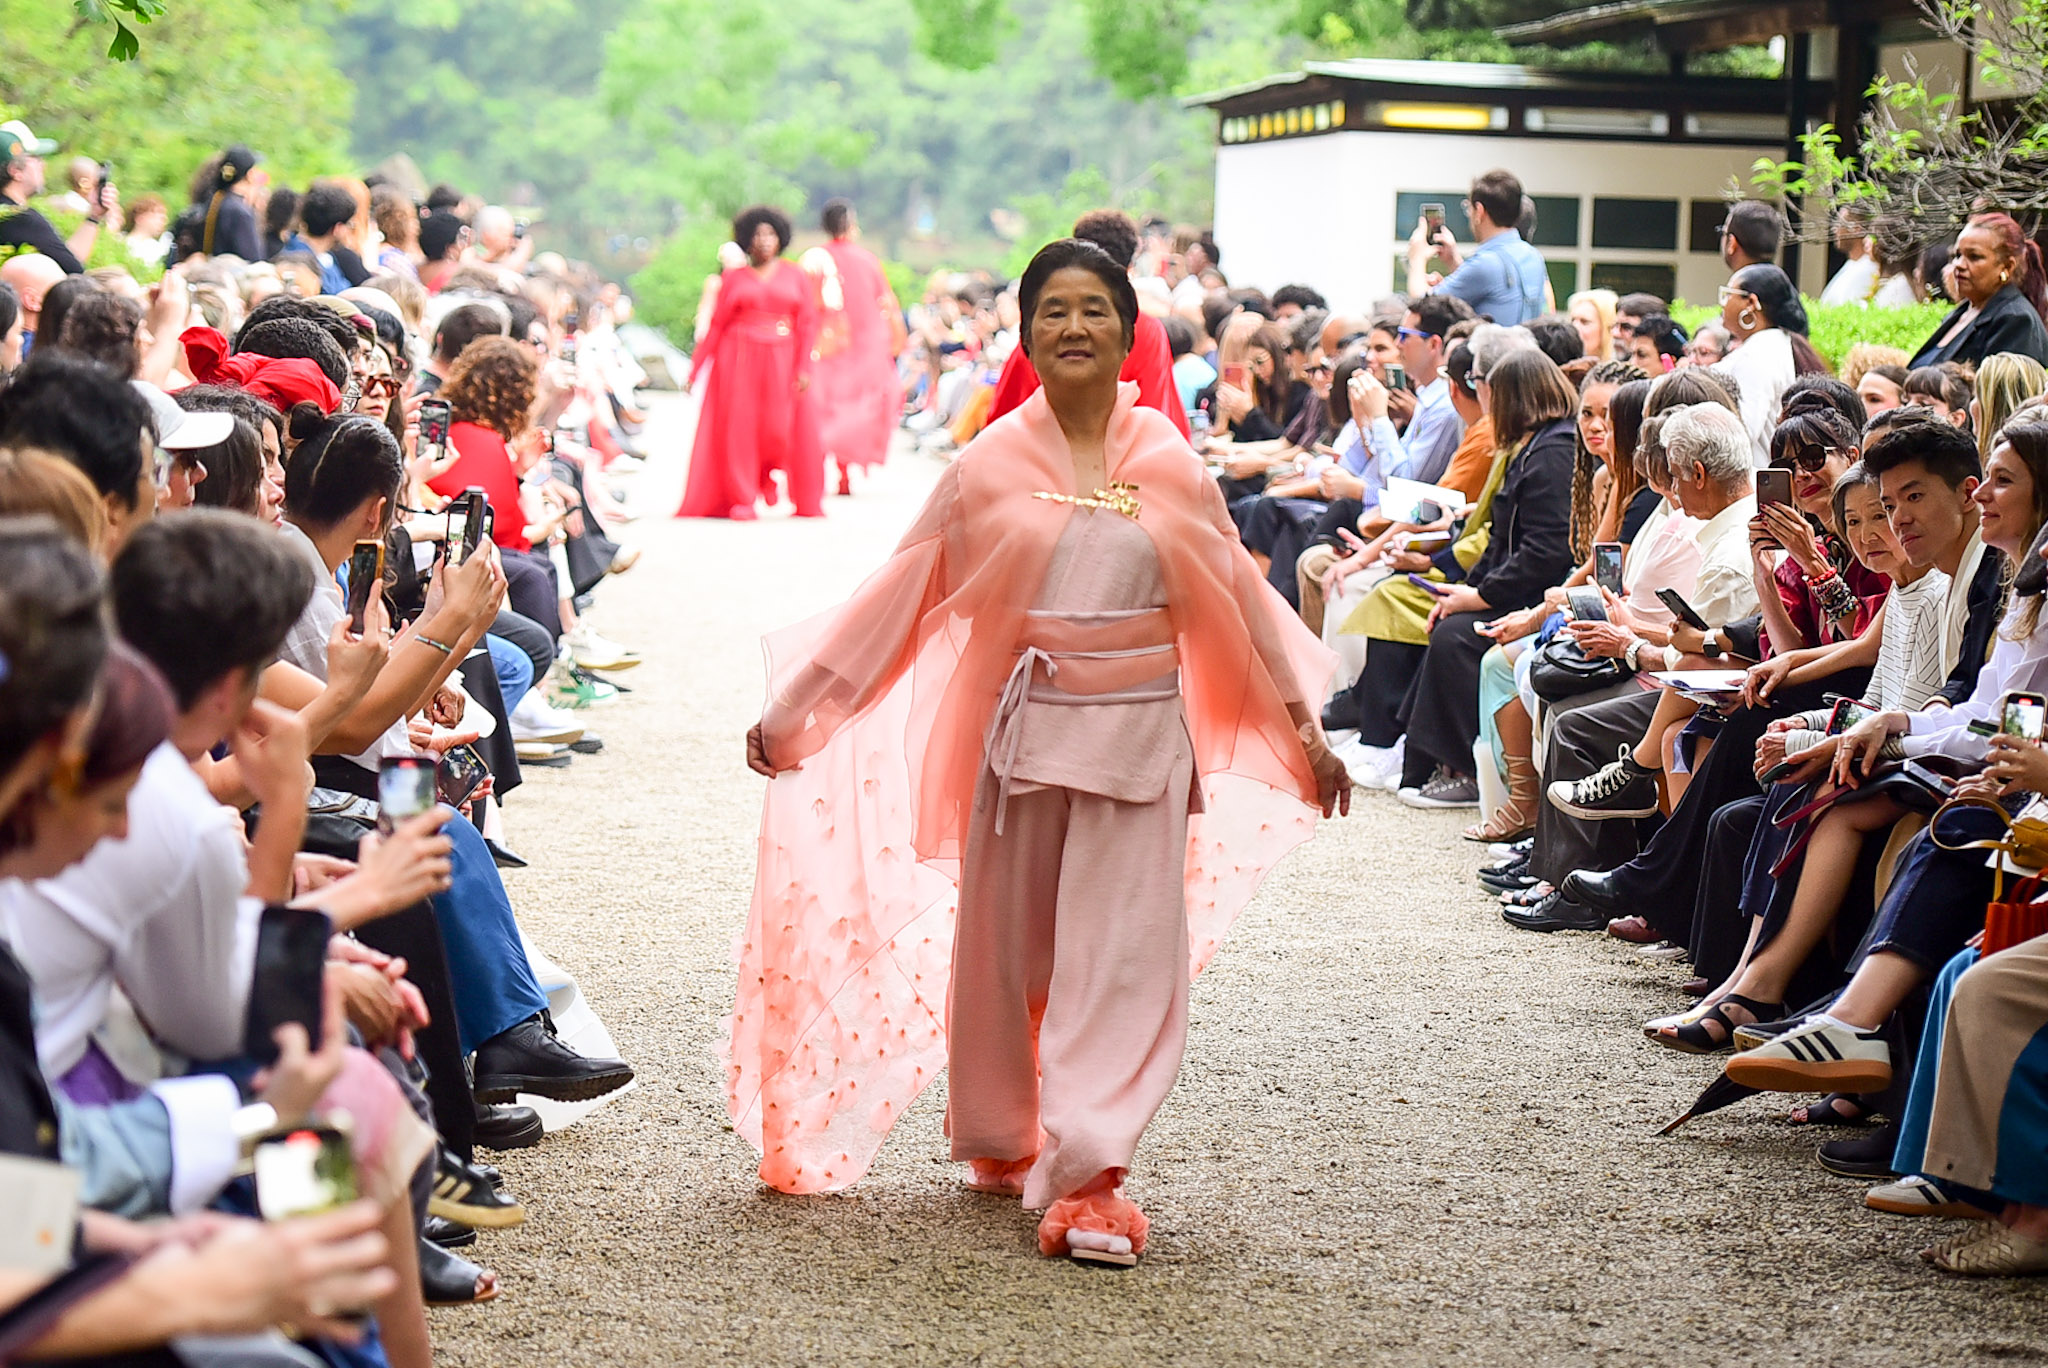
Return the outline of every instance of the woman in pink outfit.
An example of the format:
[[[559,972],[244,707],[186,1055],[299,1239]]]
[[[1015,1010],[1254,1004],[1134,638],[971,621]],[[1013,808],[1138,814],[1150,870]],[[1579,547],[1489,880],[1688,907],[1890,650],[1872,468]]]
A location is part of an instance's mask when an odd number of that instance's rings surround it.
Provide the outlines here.
[[[902,388],[894,360],[901,348],[903,328],[899,306],[875,255],[857,244],[858,225],[852,204],[843,198],[827,202],[820,221],[830,240],[821,251],[829,255],[836,276],[838,301],[826,297],[814,371],[823,449],[839,466],[839,493],[850,494],[850,470],[882,464],[902,409]]]
[[[702,398],[685,494],[677,516],[754,518],[756,499],[777,500],[771,472],[782,469],[796,516],[823,516],[823,455],[811,389],[811,359],[819,321],[815,282],[800,267],[782,257],[793,231],[787,217],[777,210],[761,205],[741,212],[734,224],[735,240],[747,251],[747,263],[724,273],[710,324],[693,355],[691,385],[711,366]]]
[[[1173,1085],[1185,1041],[1188,986],[1268,867],[1349,798],[1349,778],[1323,742],[1314,713],[1332,662],[1243,551],[1219,492],[1171,424],[1117,380],[1138,315],[1128,275],[1096,246],[1068,238],[1041,251],[1020,283],[1025,340],[1045,386],[1013,414],[991,425],[945,473],[894,557],[840,609],[770,640],[770,702],[749,738],[749,764],[770,776],[758,872],[728,1040],[728,1103],[737,1129],[761,1151],[763,1181],[791,1193],[840,1190],[864,1173],[889,1128],[940,1068],[951,1066],[947,1131],[973,1185],[1043,1209],[1041,1251],[1128,1264],[1144,1249],[1146,1218],[1121,1190],[1141,1133]]]

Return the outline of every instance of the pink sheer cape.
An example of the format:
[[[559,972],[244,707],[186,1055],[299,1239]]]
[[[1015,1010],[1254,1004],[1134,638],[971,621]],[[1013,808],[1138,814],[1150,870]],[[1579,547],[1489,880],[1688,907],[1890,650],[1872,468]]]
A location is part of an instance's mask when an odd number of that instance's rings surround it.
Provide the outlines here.
[[[1070,451],[1042,392],[985,431],[947,472],[892,558],[841,607],[768,638],[769,703],[762,720],[770,758],[785,770],[767,786],[753,903],[738,948],[739,986],[725,1049],[728,1107],[737,1132],[761,1153],[760,1178],[783,1192],[840,1191],[864,1174],[894,1122],[946,1064],[946,1006],[962,845],[987,729],[1021,631],[1072,506],[1032,495],[1074,492]],[[1166,417],[1136,404],[1138,386],[1123,383],[1109,428],[1109,476],[1134,485],[1167,591],[1182,668],[1183,699],[1208,808],[1191,819],[1187,875],[1191,977],[1205,966],[1268,869],[1314,831],[1315,781],[1287,705],[1318,702],[1335,661],[1266,581],[1239,542],[1218,488]]]

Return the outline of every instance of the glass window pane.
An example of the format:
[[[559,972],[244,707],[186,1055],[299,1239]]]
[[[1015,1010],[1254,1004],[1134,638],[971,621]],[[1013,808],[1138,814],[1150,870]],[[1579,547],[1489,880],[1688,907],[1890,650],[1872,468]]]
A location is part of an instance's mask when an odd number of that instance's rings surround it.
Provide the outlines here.
[[[1581,200],[1574,196],[1539,196],[1532,196],[1536,207],[1537,223],[1533,244],[1542,247],[1556,247],[1573,248],[1578,246],[1580,233]]]
[[[1722,200],[1696,200],[1689,203],[1689,225],[1687,251],[1720,255],[1720,246],[1718,228],[1725,218],[1727,206]]]
[[[1426,202],[1443,205],[1445,222],[1459,242],[1471,242],[1473,235],[1471,225],[1462,205],[1466,190],[1397,191],[1394,223],[1397,235],[1404,240],[1412,233]]]
[[[1559,308],[1563,308],[1570,295],[1578,291],[1578,264],[1570,260],[1547,260],[1546,273]]]
[[[1599,248],[1626,248],[1673,250],[1677,247],[1678,202],[1667,200],[1600,197],[1593,200],[1592,246]]]
[[[1608,263],[1594,262],[1590,271],[1591,288],[1611,289],[1618,294],[1641,292],[1655,295],[1666,300],[1672,299],[1676,291],[1676,269],[1673,265],[1649,263]]]

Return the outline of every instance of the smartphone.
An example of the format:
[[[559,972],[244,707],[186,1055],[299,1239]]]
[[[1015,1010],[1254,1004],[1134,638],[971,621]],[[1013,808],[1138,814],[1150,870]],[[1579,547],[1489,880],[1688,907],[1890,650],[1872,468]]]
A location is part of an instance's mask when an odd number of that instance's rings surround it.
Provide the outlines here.
[[[1568,588],[1565,592],[1572,619],[1578,621],[1603,622],[1608,620],[1603,599],[1596,588],[1582,585]]]
[[[1434,596],[1441,597],[1450,592],[1450,586],[1441,582],[1430,580],[1417,573],[1408,573],[1406,577],[1408,581],[1423,589]]]
[[[1838,697],[1835,702],[1825,729],[1827,735],[1841,735],[1879,710],[1873,705],[1852,698]]]
[[[450,562],[457,565],[465,563],[478,547],[485,527],[486,496],[481,487],[471,486],[453,500],[447,508],[447,550]]]
[[[1761,507],[1772,504],[1793,506],[1792,473],[1788,468],[1766,467],[1757,471],[1755,477],[1757,504]]]
[[[573,364],[577,358],[578,346],[578,340],[573,334],[565,337],[560,345],[559,352],[560,359],[564,362]]]
[[[381,541],[359,540],[348,560],[347,610],[353,632],[360,634],[365,630],[367,609],[374,595],[381,592],[385,553],[385,544]]]
[[[296,1022],[305,1029],[311,1049],[321,1046],[324,972],[332,930],[329,918],[318,910],[272,905],[265,907],[259,920],[244,1035],[244,1051],[261,1067],[273,1063],[279,1053],[272,1034],[282,1025]]]
[[[459,808],[490,774],[488,767],[473,745],[465,744],[450,749],[442,758],[437,769],[436,789],[439,800],[453,808]]]
[[[1624,555],[1624,544],[1617,542],[1600,542],[1593,545],[1593,579],[1597,586],[1617,596],[1622,594],[1622,567]]]
[[[264,1220],[274,1221],[331,1211],[357,1200],[359,1191],[348,1132],[336,1124],[308,1124],[259,1139],[254,1146],[253,1166],[258,1208]]]
[[[1247,390],[1248,367],[1241,363],[1225,363],[1222,369],[1222,383],[1240,390]]]
[[[1688,602],[1677,591],[1667,587],[1656,590],[1656,596],[1675,617],[1696,630],[1703,632],[1710,630],[1710,626]]]
[[[2044,717],[2048,717],[2048,697],[2037,693],[2008,692],[2003,698],[2000,733],[2035,742],[2042,740]]]
[[[1404,365],[1397,363],[1389,363],[1384,366],[1384,384],[1388,390],[1407,390],[1408,384]]]
[[[1421,205],[1421,213],[1425,222],[1427,239],[1432,242],[1443,226],[1445,217],[1445,205],[1440,202],[1426,202]]]
[[[431,397],[422,402],[419,412],[419,440],[423,448],[434,448],[437,455],[447,444],[452,423],[452,407],[447,400]]]
[[[97,210],[104,206],[105,193],[113,178],[114,170],[112,163],[104,161],[98,164],[96,185],[92,205],[93,210]]]
[[[388,835],[400,822],[428,811],[436,803],[437,763],[432,756],[395,756],[382,758],[378,779],[379,827]]]

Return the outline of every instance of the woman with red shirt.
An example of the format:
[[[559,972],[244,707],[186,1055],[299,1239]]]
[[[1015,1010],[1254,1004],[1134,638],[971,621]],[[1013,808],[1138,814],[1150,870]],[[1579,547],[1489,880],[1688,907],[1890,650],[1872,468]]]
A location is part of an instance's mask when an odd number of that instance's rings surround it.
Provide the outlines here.
[[[690,384],[694,386],[708,364],[712,369],[702,397],[686,491],[677,516],[753,519],[756,499],[776,500],[771,471],[782,469],[797,516],[823,516],[824,454],[810,388],[812,355],[821,323],[816,283],[799,266],[782,258],[793,233],[789,219],[772,207],[758,206],[742,212],[734,222],[734,241],[747,250],[748,262],[723,274],[712,319],[694,354]]]

